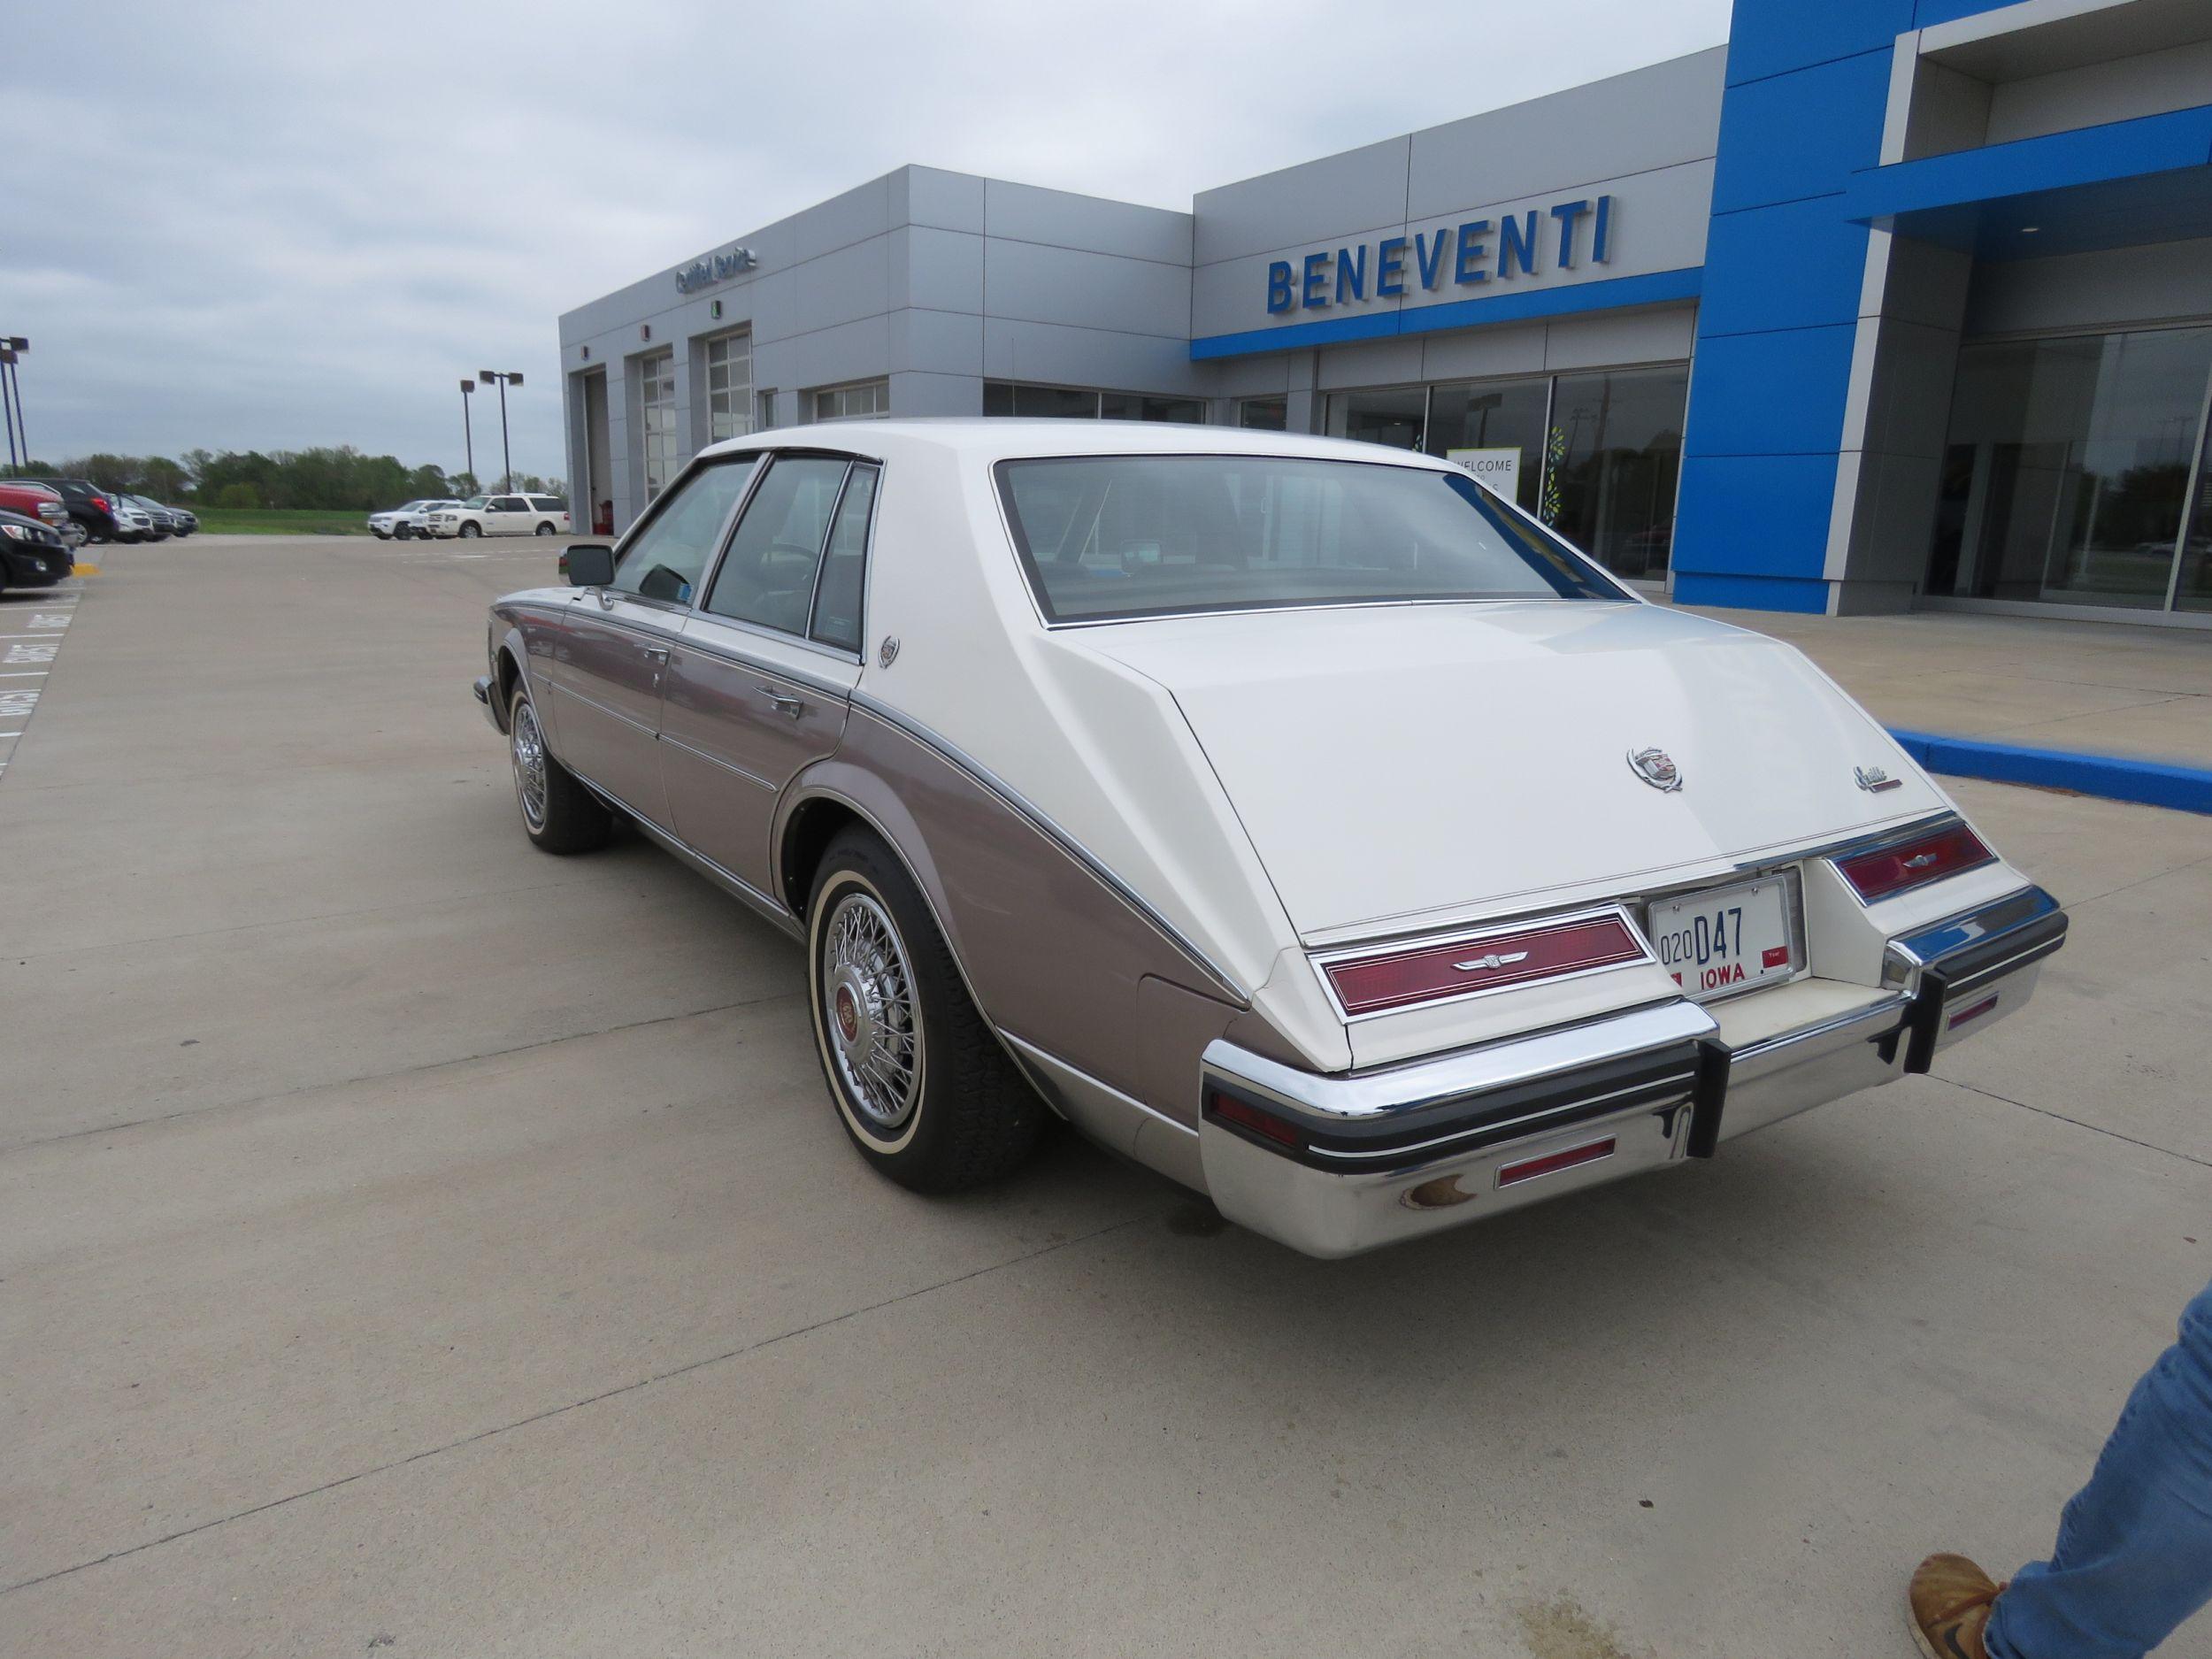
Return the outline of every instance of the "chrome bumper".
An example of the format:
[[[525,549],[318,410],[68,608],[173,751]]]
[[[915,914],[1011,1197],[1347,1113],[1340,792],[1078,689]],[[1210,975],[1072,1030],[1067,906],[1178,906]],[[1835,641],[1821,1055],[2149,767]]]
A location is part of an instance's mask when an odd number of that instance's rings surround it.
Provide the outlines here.
[[[493,681],[489,675],[475,678],[472,687],[473,695],[483,708],[487,718],[495,731],[505,736],[506,729],[503,717],[503,712],[492,695]]]
[[[1312,1256],[1341,1256],[1459,1225],[1637,1172],[1714,1154],[1718,1143],[1850,1094],[1927,1069],[1936,1052],[2024,1005],[2045,959],[2062,945],[2068,918],[2048,894],[2034,887],[1890,941],[1884,985],[1847,1013],[1731,1048],[1704,1006],[1677,1000],[1402,1066],[1333,1075],[1302,1071],[1217,1040],[1203,1054],[1200,1154],[1208,1192],[1227,1218]]]

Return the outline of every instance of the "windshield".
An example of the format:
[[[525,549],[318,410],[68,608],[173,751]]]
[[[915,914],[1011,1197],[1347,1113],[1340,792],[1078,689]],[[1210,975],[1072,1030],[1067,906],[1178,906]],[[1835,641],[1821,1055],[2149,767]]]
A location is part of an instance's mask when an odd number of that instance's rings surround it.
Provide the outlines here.
[[[1176,455],[1084,457],[1001,462],[997,472],[1018,549],[1040,604],[1049,621],[1108,620],[1196,611],[1389,602],[1625,598],[1629,596],[1556,538],[1504,507],[1464,473],[1394,465],[1271,457]]]
[[[488,495],[475,495],[460,503],[463,508],[468,510],[484,510],[489,499]]]

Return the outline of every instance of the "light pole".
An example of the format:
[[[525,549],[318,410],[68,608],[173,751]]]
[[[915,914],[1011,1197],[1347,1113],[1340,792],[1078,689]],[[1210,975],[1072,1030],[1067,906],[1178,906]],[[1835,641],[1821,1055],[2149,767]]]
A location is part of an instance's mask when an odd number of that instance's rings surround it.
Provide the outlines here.
[[[469,398],[475,388],[475,381],[463,378],[459,382],[464,406],[466,470],[473,488],[475,482],[472,455],[472,427],[471,420]]]
[[[21,409],[19,362],[19,357],[27,351],[30,342],[23,336],[0,337],[0,405],[5,405],[12,396],[12,407],[8,409],[8,433],[12,466],[29,465],[30,456]],[[18,454],[19,442],[20,446],[19,463]]]
[[[503,489],[512,490],[511,460],[508,449],[508,428],[505,394],[508,385],[521,387],[524,377],[520,372],[500,372],[479,370],[479,379],[485,381],[497,382],[500,388],[500,396],[503,467]]]

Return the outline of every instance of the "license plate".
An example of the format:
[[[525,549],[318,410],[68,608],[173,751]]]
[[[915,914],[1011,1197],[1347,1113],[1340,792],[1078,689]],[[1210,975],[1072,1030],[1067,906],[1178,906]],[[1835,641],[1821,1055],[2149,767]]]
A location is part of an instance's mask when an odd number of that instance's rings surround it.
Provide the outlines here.
[[[1647,933],[1662,965],[1692,999],[1702,1001],[1790,978],[1799,966],[1791,933],[1789,896],[1785,879],[1773,877],[1650,902],[1646,909]]]

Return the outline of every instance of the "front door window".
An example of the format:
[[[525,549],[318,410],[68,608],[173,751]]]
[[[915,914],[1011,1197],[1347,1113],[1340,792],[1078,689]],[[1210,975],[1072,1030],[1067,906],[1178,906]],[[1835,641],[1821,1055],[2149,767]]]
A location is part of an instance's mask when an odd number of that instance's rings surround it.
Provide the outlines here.
[[[618,591],[676,604],[689,604],[701,575],[719,541],[725,526],[757,461],[749,456],[703,466],[682,486],[678,495],[641,527],[623,552],[611,585]]]

